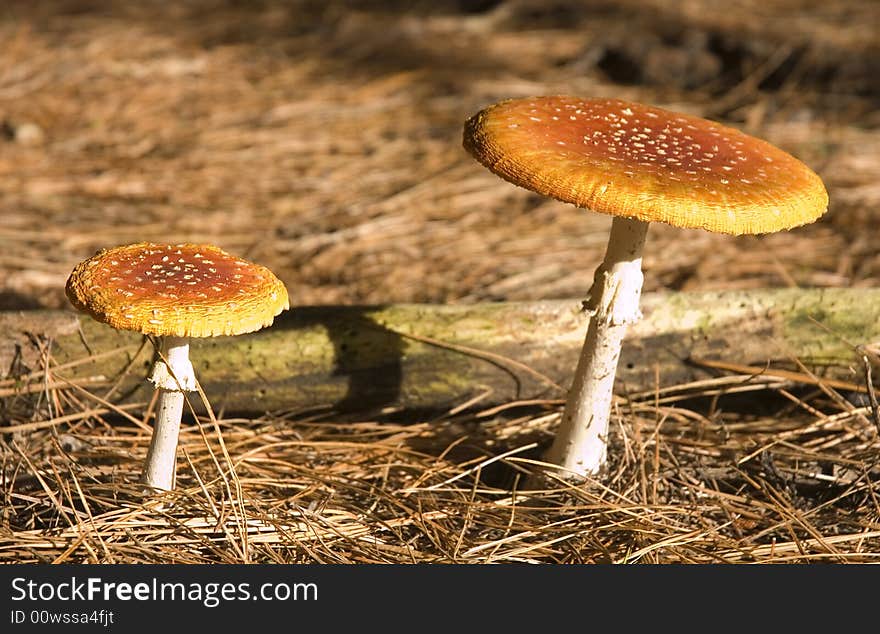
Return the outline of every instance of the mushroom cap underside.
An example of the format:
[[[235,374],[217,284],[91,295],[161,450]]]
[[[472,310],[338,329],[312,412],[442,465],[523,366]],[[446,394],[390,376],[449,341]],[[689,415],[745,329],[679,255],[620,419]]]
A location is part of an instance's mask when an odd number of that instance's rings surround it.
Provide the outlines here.
[[[144,242],[102,250],[77,265],[67,280],[66,294],[73,305],[112,327],[160,336],[203,337],[244,334],[270,325],[276,315],[289,307],[288,293],[283,283],[267,268],[232,255],[215,246],[199,244],[160,244]]]
[[[483,109],[465,122],[463,145],[482,164],[502,178],[530,190],[598,212],[729,234],[752,234],[773,232],[813,222],[827,210],[828,196],[820,177],[802,162],[777,147],[735,129],[705,119],[632,102],[610,99],[587,99],[567,95],[508,100]]]

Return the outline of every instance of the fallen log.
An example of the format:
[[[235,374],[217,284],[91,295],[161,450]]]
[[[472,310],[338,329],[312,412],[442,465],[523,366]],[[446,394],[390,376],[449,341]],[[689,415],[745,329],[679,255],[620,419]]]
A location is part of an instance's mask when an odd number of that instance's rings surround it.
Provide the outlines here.
[[[321,408],[369,414],[398,408],[440,411],[481,395],[480,407],[522,399],[561,398],[569,382],[589,319],[576,299],[534,302],[463,305],[316,306],[295,308],[279,316],[273,326],[247,336],[193,339],[191,355],[199,380],[214,409],[243,414]],[[818,376],[864,385],[864,365],[856,347],[880,341],[880,289],[784,289],[740,292],[646,294],[642,300],[643,320],[629,330],[621,358],[616,385],[617,394],[641,392],[712,376],[719,370],[690,362],[696,359],[763,368],[797,360]],[[3,401],[74,382],[103,397],[113,387],[110,400],[118,404],[149,401],[153,389],[144,381],[153,353],[138,334],[117,331],[72,311],[24,311],[0,313],[0,390],[0,424],[4,413]],[[43,375],[46,359],[51,359],[49,377]]]

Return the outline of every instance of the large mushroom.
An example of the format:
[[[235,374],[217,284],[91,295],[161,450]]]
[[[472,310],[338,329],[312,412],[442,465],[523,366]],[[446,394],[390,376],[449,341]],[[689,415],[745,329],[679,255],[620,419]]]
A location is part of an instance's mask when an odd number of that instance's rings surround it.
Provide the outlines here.
[[[196,390],[196,378],[189,357],[189,338],[236,335],[258,330],[272,323],[276,315],[289,307],[288,294],[282,282],[266,268],[229,254],[215,246],[199,244],[157,244],[144,242],[103,250],[76,266],[67,280],[66,293],[73,306],[116,329],[131,330],[158,337],[161,343],[148,380],[158,389],[154,429],[142,476],[142,482],[153,489],[170,490],[174,488],[177,443],[184,401],[184,392]]]
[[[587,334],[555,439],[544,459],[575,479],[599,473],[606,463],[608,426],[616,368],[627,326],[642,317],[638,308],[643,279],[641,268],[642,250],[649,223],[657,221],[680,227],[737,235],[775,232],[815,221],[827,209],[828,197],[821,178],[800,161],[768,143],[712,121],[651,106],[612,99],[593,99],[570,96],[548,96],[504,101],[483,109],[465,122],[463,147],[494,174],[522,187],[589,210],[614,215],[605,259],[596,271],[586,306],[590,315]]]

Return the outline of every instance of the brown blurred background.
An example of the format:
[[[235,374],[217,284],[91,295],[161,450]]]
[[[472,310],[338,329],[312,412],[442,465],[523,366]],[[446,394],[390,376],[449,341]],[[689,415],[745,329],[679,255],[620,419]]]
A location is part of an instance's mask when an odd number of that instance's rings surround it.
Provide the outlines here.
[[[820,172],[830,191],[830,210],[817,224],[773,236],[736,238],[653,225],[645,255],[646,289],[712,289],[793,286],[874,286],[880,279],[876,229],[880,215],[880,40],[880,3],[870,0],[644,0],[602,1],[460,0],[456,2],[187,1],[5,0],[0,15],[0,309],[67,306],[62,287],[72,266],[99,248],[137,241],[205,241],[265,264],[288,284],[294,305],[535,299],[584,295],[603,251],[610,219],[517,189],[481,167],[461,149],[461,124],[472,112],[506,97],[561,93],[638,100],[719,120],[778,144]]]

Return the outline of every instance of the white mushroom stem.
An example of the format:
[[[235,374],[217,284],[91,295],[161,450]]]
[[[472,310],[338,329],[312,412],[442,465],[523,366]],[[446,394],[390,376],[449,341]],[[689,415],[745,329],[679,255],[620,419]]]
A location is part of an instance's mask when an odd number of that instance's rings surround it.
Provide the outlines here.
[[[545,461],[562,467],[564,477],[593,475],[598,473],[606,462],[609,423],[614,381],[622,344],[628,325],[637,322],[641,317],[639,302],[643,281],[641,268],[642,252],[649,223],[616,216],[613,221],[606,254],[603,262],[596,271],[586,308],[592,313],[585,341],[563,413],[561,424],[553,444],[545,456]]]
[[[172,490],[175,484],[176,466],[176,452],[184,402],[184,391],[196,391],[196,381],[193,368],[189,358],[189,339],[185,337],[168,337],[163,338],[160,356],[154,364],[149,379],[159,391],[156,407],[154,429],[143,472],[142,482],[152,488],[162,490]]]

